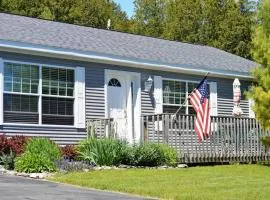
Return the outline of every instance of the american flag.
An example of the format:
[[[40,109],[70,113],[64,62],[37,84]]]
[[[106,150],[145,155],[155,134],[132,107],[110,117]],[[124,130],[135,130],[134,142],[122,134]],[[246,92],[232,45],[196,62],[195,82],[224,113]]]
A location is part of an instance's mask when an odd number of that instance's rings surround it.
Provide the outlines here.
[[[194,127],[200,141],[202,141],[206,139],[210,136],[210,129],[211,121],[210,116],[209,97],[209,91],[207,83],[206,76],[200,83],[191,93],[189,96],[189,100],[191,104],[196,112],[196,118],[195,127]]]

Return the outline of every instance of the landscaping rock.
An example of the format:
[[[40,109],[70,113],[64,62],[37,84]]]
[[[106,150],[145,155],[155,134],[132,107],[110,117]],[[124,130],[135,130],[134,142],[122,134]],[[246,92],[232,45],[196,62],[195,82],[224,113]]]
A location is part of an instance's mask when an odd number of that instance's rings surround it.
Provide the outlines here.
[[[17,172],[15,171],[7,170],[6,173],[7,175],[11,175],[12,176],[17,175]]]
[[[35,173],[30,173],[30,176],[28,177],[36,179],[38,178],[38,175]]]
[[[2,174],[6,173],[7,170],[3,167],[5,166],[0,165],[0,174]]]
[[[99,171],[97,170],[102,170],[102,167],[96,166],[92,168],[94,169],[93,170]]]
[[[23,173],[17,173],[17,176],[29,177],[30,175],[30,174],[22,172]]]
[[[128,169],[129,168],[133,168],[129,165],[119,165],[119,168],[124,168]]]
[[[113,168],[109,166],[103,166],[102,169],[105,170],[111,170]]]
[[[167,169],[169,167],[167,166],[159,166],[158,169]]]
[[[188,168],[188,165],[184,164],[179,164],[178,163],[177,168]]]

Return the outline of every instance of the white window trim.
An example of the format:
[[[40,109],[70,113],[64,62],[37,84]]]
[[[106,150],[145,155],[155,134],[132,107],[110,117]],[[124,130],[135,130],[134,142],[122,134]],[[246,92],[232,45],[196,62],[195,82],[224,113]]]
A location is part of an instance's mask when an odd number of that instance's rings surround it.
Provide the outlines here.
[[[33,62],[29,62],[14,60],[4,59],[0,58],[0,66],[2,63],[3,70],[1,74],[0,75],[0,93],[2,97],[2,102],[0,102],[1,103],[0,110],[2,117],[0,118],[0,125],[1,123],[1,118],[2,118],[2,124],[5,125],[19,126],[32,127],[57,127],[76,128],[75,116],[75,112],[73,111],[74,119],[74,125],[59,125],[41,124],[42,118],[42,104],[41,97],[45,95],[42,95],[42,66],[45,67],[57,68],[66,69],[70,69],[74,70],[74,74],[75,76],[76,67],[71,67],[58,65],[54,65],[41,63]],[[37,96],[39,97],[38,104],[39,119],[39,123],[37,124],[14,123],[12,123],[4,122],[3,118],[4,114],[3,105],[3,99],[4,93],[15,94],[23,94]],[[39,67],[39,84],[38,93],[36,94],[31,93],[11,92],[5,92],[4,89],[4,63],[9,63],[7,62],[18,64],[20,64],[35,65]],[[74,97],[66,96],[50,95],[46,95],[44,96],[55,97],[71,98],[75,99],[75,95]],[[75,109],[75,101],[74,99],[74,103],[73,110]],[[74,85],[75,83],[75,78],[74,76]],[[2,82],[1,79],[1,75],[2,77]],[[2,86],[2,90],[1,92],[1,88]]]
[[[183,79],[167,78],[163,78],[162,76],[162,91],[163,89],[163,81],[165,80],[172,81],[185,82],[186,92],[186,99],[188,96],[188,84],[186,83],[195,83],[199,84],[201,82],[199,81],[193,80]],[[185,114],[188,114],[188,107],[192,107],[190,105],[188,106],[181,104],[168,104],[163,102],[163,94],[162,97],[162,107],[165,106],[185,106],[186,108]],[[208,86],[210,87],[211,82],[212,83],[217,83],[212,81],[207,83],[210,85]],[[211,89],[209,88],[209,98],[211,95]]]
[[[166,78],[162,78],[162,89],[163,87],[163,81],[165,80],[169,81],[184,82],[185,84],[185,88],[186,92],[185,93],[187,99],[188,96],[188,83],[195,83],[199,84],[200,82],[201,81],[197,81],[185,79],[180,79]],[[188,108],[192,106],[189,105],[188,106],[186,101],[185,104],[172,104],[164,103],[163,100],[163,96],[162,98],[162,106],[176,106],[180,107],[181,106],[185,107],[185,114],[188,114]]]

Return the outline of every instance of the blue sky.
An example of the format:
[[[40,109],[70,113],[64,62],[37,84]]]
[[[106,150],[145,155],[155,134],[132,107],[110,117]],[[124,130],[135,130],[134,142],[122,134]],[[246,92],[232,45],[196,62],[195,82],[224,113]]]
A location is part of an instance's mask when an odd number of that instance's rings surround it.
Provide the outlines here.
[[[119,3],[123,11],[124,10],[126,12],[129,17],[131,17],[133,15],[134,11],[134,9],[133,0],[113,0],[118,3]]]

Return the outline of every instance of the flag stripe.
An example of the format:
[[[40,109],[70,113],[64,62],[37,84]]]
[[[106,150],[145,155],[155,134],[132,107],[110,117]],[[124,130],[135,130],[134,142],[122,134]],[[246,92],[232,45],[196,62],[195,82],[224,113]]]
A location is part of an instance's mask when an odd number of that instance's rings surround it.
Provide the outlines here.
[[[207,81],[204,79],[202,83],[198,85],[200,86],[194,90],[193,91],[189,96],[189,100],[191,104],[196,112],[196,119],[194,128],[199,140],[202,141],[206,139],[210,136],[211,126],[210,112],[209,101],[208,96],[209,98],[209,93],[207,85]]]

